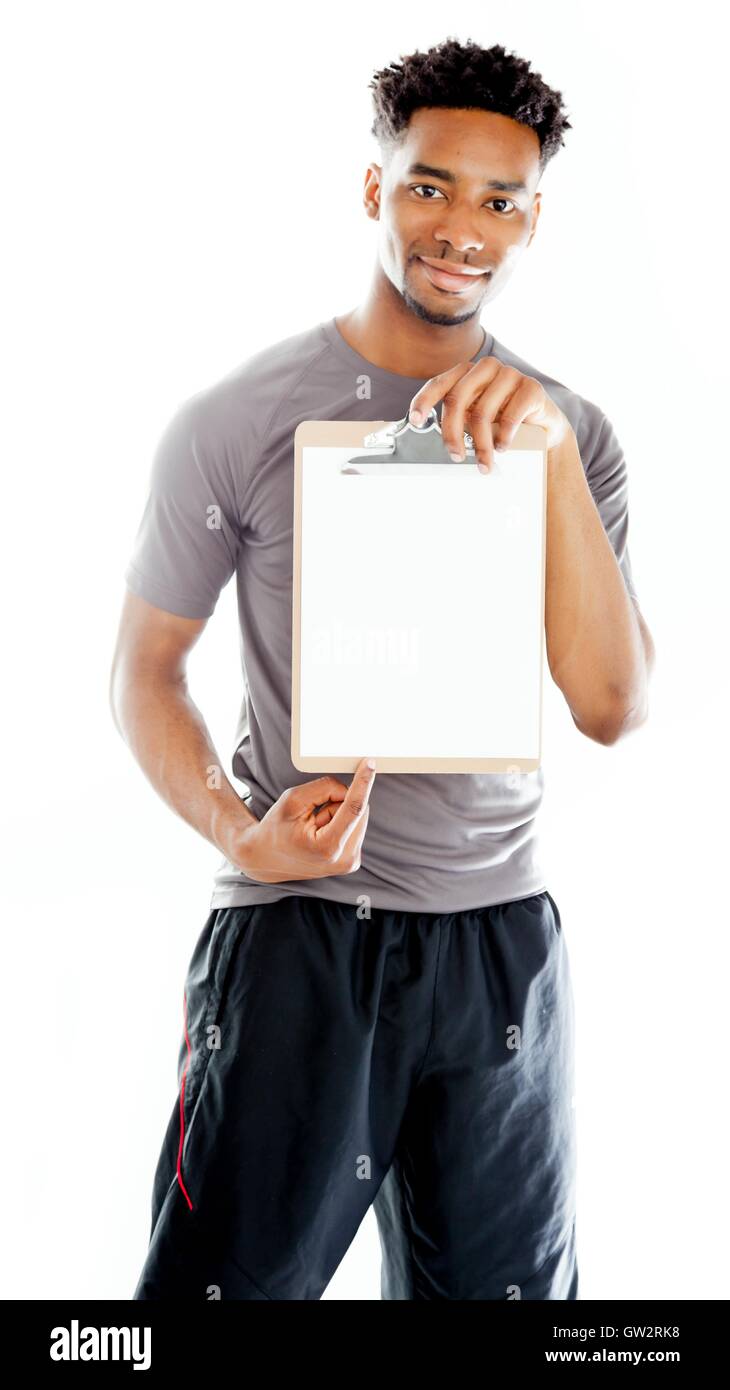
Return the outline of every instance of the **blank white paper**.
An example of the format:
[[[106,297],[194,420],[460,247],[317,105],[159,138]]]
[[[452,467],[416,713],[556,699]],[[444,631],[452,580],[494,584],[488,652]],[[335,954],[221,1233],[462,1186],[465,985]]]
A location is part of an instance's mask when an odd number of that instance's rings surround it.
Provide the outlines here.
[[[341,474],[343,464],[362,449],[303,447],[302,456],[300,743],[302,756],[498,757],[539,758],[543,620],[542,530],[543,454],[533,450],[509,450],[485,476],[473,464],[414,466],[414,473]]]

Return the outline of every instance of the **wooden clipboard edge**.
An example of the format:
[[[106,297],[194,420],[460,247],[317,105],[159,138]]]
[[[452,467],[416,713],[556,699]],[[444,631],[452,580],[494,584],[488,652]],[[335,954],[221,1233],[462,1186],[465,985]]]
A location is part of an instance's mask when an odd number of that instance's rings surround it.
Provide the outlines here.
[[[291,761],[300,772],[354,772],[360,759],[334,756],[317,759],[302,755],[300,749],[301,637],[301,520],[303,447],[349,447],[364,449],[367,435],[381,431],[390,421],[304,420],[296,427],[294,435],[293,553],[292,640]],[[538,770],[542,763],[545,644],[544,621],[547,529],[547,432],[542,426],[521,423],[505,453],[514,450],[541,450],[543,455],[542,532],[542,553],[539,631],[541,636],[539,715],[539,748],[537,758],[421,758],[377,757],[377,772],[485,772],[522,774]]]

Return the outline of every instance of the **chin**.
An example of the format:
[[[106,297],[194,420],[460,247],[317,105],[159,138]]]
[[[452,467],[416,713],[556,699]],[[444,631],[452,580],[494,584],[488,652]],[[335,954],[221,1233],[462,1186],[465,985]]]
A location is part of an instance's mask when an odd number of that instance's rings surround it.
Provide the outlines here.
[[[411,295],[405,286],[402,292],[402,297],[407,308],[419,318],[436,326],[458,326],[478,316],[481,309],[481,303],[465,311],[459,311],[456,307],[450,312],[442,308],[432,307]]]

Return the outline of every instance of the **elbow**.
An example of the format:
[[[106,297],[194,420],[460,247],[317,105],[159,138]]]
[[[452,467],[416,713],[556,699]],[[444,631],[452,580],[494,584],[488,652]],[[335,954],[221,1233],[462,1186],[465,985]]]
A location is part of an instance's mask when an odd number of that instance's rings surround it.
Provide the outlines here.
[[[647,723],[649,715],[649,683],[654,663],[654,648],[649,637],[649,645],[645,647],[645,666],[639,692],[631,698],[623,697],[614,690],[610,713],[604,721],[604,736],[600,741],[610,746]]]
[[[587,737],[605,746],[612,746],[647,722],[649,714],[648,690],[655,663],[655,647],[648,629],[637,608],[637,614],[642,637],[644,656],[643,670],[638,675],[632,690],[627,691],[616,685],[610,685],[599,714],[580,721],[571,710],[576,727]]]
[[[630,733],[644,725],[648,719],[648,700],[645,695],[642,701],[634,704],[615,703],[598,718],[587,722],[580,722],[573,716],[577,729],[587,737],[603,746],[613,746]]]

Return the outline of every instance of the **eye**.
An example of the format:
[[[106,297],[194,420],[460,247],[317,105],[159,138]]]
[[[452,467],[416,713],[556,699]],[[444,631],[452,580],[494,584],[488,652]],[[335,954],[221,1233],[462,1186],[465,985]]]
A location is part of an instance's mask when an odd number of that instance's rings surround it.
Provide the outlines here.
[[[411,186],[414,192],[418,189],[428,189],[432,192],[439,193],[441,191],[429,185],[419,184],[420,185]],[[432,199],[423,199],[429,201]]]
[[[503,198],[498,198],[490,200],[493,203],[511,203],[513,211],[516,207],[516,206],[511,200]]]

